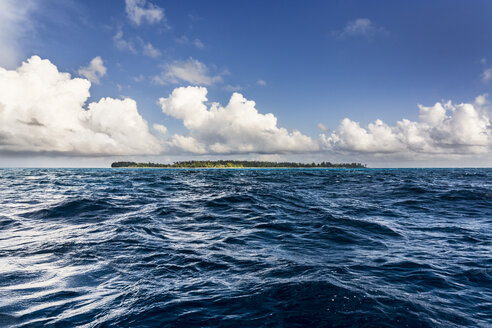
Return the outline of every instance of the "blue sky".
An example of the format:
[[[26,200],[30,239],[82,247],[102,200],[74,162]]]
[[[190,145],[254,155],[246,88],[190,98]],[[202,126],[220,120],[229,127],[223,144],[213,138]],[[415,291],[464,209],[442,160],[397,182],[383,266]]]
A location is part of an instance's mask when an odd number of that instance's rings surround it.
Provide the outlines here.
[[[95,120],[112,121],[105,116],[91,118],[91,126],[103,124],[105,129],[77,132],[76,140],[66,135],[67,145],[59,145],[49,140],[49,135],[64,127],[62,122],[49,126],[53,119],[41,108],[34,110],[21,100],[2,99],[6,109],[23,108],[32,114],[2,122],[8,145],[0,148],[0,165],[8,166],[22,159],[26,165],[85,162],[89,165],[102,165],[115,159],[170,161],[185,158],[252,158],[301,160],[359,160],[377,166],[441,166],[451,162],[465,165],[490,166],[492,141],[488,97],[492,84],[492,2],[487,1],[313,1],[308,3],[299,1],[115,1],[1,1],[2,18],[0,40],[7,51],[0,57],[0,66],[10,72],[35,55],[48,60],[60,72],[70,72],[71,78],[91,79],[90,96],[79,109],[90,111],[88,104],[104,97],[135,100],[136,107],[126,111],[137,111],[143,120],[127,127],[129,135],[137,127],[148,128],[148,132],[139,132],[141,144],[159,144],[151,149],[130,143],[109,126]],[[91,138],[102,132],[107,133],[99,149],[86,146],[80,136],[85,135],[88,143],[96,144]],[[239,100],[237,105],[226,106],[234,91],[257,104],[250,106]],[[18,88],[31,88],[26,77],[17,76]],[[196,99],[189,107],[177,105],[182,99]],[[215,115],[210,108],[212,101],[222,105]],[[40,135],[48,140],[33,147],[30,137],[40,141]],[[171,96],[176,88],[192,86],[178,95]],[[89,123],[74,122],[73,132]],[[118,113],[120,102],[115,102],[109,111]],[[6,74],[2,83],[16,86]],[[28,69],[34,71],[34,66],[47,64],[32,62]],[[270,121],[266,113],[271,113],[277,121]]]

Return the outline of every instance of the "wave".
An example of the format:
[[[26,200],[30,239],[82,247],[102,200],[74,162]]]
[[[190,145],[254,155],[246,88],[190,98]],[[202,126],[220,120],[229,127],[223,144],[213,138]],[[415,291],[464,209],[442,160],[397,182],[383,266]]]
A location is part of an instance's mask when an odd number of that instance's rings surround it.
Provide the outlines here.
[[[94,327],[220,327],[241,326],[343,327],[350,326],[373,327],[489,327],[492,323],[489,304],[492,297],[492,217],[492,169],[318,170],[180,170],[0,169],[0,318],[0,326],[19,327],[50,327],[71,326]]]

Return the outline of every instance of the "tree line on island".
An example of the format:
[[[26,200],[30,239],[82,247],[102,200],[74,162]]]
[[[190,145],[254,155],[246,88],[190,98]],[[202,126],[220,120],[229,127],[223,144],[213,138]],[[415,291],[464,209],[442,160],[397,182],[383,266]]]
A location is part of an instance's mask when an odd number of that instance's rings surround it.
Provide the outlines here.
[[[366,168],[366,164],[356,163],[333,163],[329,162],[313,163],[279,162],[257,161],[229,160],[217,160],[215,161],[207,160],[201,161],[179,161],[172,164],[149,163],[141,163],[125,161],[115,162],[111,164],[111,168]]]

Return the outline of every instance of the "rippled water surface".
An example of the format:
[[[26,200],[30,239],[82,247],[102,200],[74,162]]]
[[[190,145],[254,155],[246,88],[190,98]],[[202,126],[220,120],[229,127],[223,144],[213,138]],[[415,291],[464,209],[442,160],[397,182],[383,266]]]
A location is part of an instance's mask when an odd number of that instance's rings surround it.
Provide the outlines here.
[[[186,327],[191,326],[258,327],[322,326],[425,327],[492,326],[492,169],[234,170],[71,169],[0,169],[0,326],[25,327],[47,326],[52,327]]]

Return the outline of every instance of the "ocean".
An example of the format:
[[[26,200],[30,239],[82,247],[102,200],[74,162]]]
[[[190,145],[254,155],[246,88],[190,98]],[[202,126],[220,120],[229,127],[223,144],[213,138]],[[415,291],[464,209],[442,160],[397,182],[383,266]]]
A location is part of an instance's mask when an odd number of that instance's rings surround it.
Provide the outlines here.
[[[399,327],[492,327],[492,169],[115,169],[0,169],[0,326],[15,327]]]

